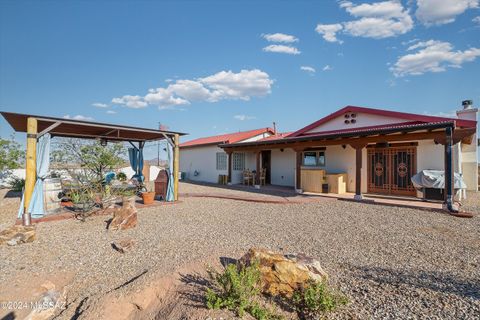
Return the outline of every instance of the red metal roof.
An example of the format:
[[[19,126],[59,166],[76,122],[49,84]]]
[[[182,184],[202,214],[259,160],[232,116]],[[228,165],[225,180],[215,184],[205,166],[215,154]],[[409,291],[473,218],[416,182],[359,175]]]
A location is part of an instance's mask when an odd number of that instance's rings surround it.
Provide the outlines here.
[[[440,117],[436,116],[423,115],[408,113],[377,109],[354,106],[347,106],[307,126],[292,133],[289,137],[296,137],[305,135],[305,133],[327,122],[348,112],[354,112],[372,114],[408,120],[418,123],[429,123],[445,121],[455,121],[457,126],[471,128],[476,126],[476,121],[470,120],[466,120],[455,118]],[[381,128],[382,126],[369,127],[372,128]],[[338,132],[344,132],[344,130],[338,130]],[[394,124],[390,124],[389,126],[396,125]],[[347,131],[352,129],[347,129]]]
[[[205,145],[217,144],[221,144],[236,143],[256,136],[265,133],[269,133],[274,134],[273,129],[269,128],[262,128],[258,129],[233,133],[207,137],[195,139],[181,144],[180,145],[181,148],[186,147],[193,147]]]

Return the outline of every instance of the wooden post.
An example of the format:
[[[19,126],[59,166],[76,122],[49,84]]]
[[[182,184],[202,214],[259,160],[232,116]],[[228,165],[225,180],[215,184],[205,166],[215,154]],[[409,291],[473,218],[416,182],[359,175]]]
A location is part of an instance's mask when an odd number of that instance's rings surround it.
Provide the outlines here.
[[[34,188],[36,181],[36,156],[37,134],[37,118],[29,117],[27,121],[27,137],[26,160],[26,175],[25,180],[24,203],[24,210],[22,218],[23,224],[27,226],[31,224],[31,216],[28,210]]]
[[[356,168],[355,189],[355,194],[354,199],[359,201],[363,199],[362,193],[361,190],[361,178],[362,172],[361,174],[362,164],[362,154],[363,148],[367,145],[365,144],[352,144],[351,146],[355,149],[356,153]]]
[[[255,156],[256,154],[256,166],[255,183],[256,187],[260,188],[260,181],[261,163],[261,151],[256,151]]]
[[[174,138],[174,173],[173,171],[174,179],[174,200],[177,201],[178,199],[178,195],[179,169],[179,135],[175,133]]]
[[[296,152],[296,188],[297,192],[302,192],[301,175],[302,156],[302,150],[297,149]]]
[[[232,182],[232,174],[233,156],[233,152],[231,151],[227,151],[228,158],[227,167],[228,176],[227,179],[227,184],[231,184]]]

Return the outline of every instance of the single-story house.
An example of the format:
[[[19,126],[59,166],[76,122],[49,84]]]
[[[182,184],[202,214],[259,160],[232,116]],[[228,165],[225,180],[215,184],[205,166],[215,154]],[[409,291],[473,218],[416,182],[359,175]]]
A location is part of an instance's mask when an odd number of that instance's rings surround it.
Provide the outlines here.
[[[347,106],[292,133],[280,134],[269,128],[255,130],[193,140],[180,145],[180,170],[186,173],[186,179],[210,182],[217,182],[219,174],[228,175],[228,181],[234,184],[241,182],[243,169],[255,170],[258,175],[262,168],[266,168],[266,182],[273,185],[290,186],[300,191],[319,191],[330,174],[335,180],[342,179],[347,192],[355,192],[357,198],[361,199],[362,193],[377,193],[391,195],[420,196],[413,186],[410,178],[419,171],[428,169],[445,170],[447,185],[453,178],[453,172],[461,172],[469,190],[478,190],[478,177],[477,110],[471,106],[471,101],[465,101],[463,109],[458,111],[456,118],[441,117],[353,106]]]

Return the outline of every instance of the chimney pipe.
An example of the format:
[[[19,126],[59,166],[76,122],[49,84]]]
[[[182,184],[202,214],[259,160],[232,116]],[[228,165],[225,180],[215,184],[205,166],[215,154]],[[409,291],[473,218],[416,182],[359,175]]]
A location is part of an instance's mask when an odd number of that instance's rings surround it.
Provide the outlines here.
[[[277,122],[273,122],[273,127],[274,135],[276,135],[277,134],[276,123]]]
[[[462,104],[464,110],[472,109],[473,105],[473,100],[464,100],[463,99]]]

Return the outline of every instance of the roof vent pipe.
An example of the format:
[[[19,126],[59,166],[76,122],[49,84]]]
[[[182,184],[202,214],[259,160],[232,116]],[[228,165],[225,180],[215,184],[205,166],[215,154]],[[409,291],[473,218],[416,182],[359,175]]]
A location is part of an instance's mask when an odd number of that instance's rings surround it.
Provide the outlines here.
[[[277,134],[276,123],[277,122],[273,122],[273,130],[275,136]]]
[[[464,100],[463,99],[462,104],[464,110],[472,109],[473,107],[473,100]]]

